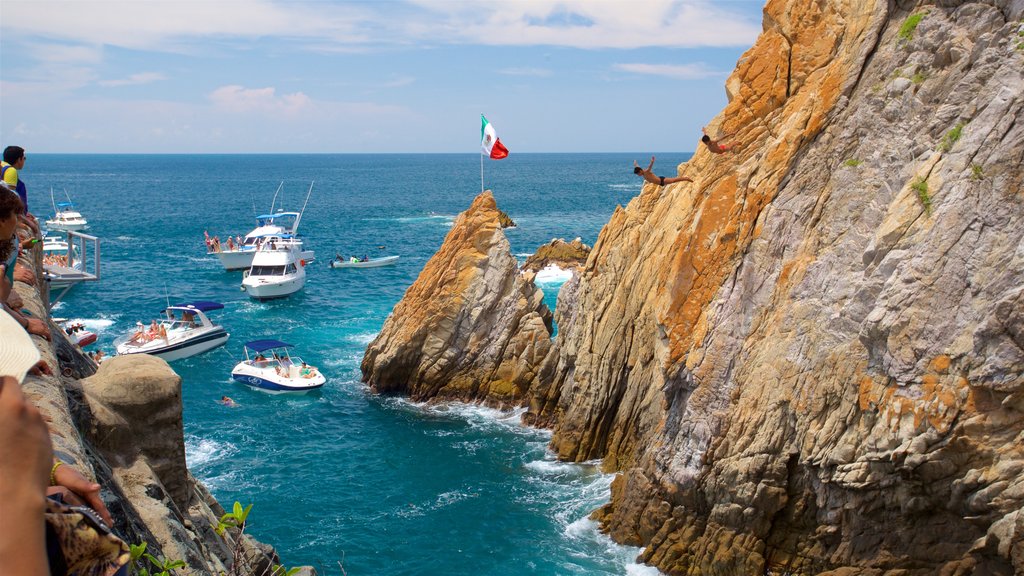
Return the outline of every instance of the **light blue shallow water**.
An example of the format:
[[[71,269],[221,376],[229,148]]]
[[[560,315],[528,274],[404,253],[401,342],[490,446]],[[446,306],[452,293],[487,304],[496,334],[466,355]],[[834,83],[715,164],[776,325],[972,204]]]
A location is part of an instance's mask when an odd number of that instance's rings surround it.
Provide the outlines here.
[[[190,467],[222,503],[253,503],[249,532],[278,548],[287,565],[312,564],[337,575],[340,561],[348,575],[648,574],[649,569],[632,563],[640,549],[616,545],[599,533],[586,515],[608,499],[611,478],[595,466],[557,463],[546,449],[549,432],[520,427],[518,416],[472,406],[428,407],[370,394],[360,380],[359,361],[389,312],[440,245],[453,220],[481,190],[478,155],[181,155],[32,155],[23,176],[29,185],[30,207],[41,220],[51,216],[49,188],[61,197],[65,188],[102,242],[102,281],[73,288],[53,314],[81,320],[99,334],[99,346],[110,352],[115,337],[131,330],[137,320],[149,321],[169,300],[214,299],[226,306],[210,315],[232,333],[226,347],[171,364],[182,377],[187,455]],[[581,238],[590,245],[615,208],[640,191],[640,179],[631,173],[633,154],[514,154],[505,160],[485,162],[487,186],[519,226],[506,231],[515,254],[524,256],[554,237]],[[311,180],[315,186],[299,231],[317,255],[304,290],[285,300],[257,304],[239,290],[241,273],[224,271],[205,251],[203,231],[220,236],[244,234],[254,226],[254,210],[263,214],[282,179],[285,209],[299,210]],[[328,375],[321,392],[299,397],[263,394],[230,381],[230,372],[246,340],[275,335],[297,346],[298,354]],[[326,262],[335,254],[402,255],[396,266],[367,270],[330,270]],[[669,174],[688,154],[659,154],[658,174]],[[226,394],[239,404],[231,409],[216,402]],[[553,309],[556,287],[545,295]]]

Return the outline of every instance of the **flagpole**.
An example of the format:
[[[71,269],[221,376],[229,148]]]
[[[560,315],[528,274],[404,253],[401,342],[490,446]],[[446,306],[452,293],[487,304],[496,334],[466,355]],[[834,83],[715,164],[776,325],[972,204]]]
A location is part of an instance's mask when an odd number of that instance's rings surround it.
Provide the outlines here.
[[[481,151],[480,158],[480,162],[481,184],[481,193],[485,192],[484,191],[484,180],[483,163],[484,165],[483,158],[483,154]]]

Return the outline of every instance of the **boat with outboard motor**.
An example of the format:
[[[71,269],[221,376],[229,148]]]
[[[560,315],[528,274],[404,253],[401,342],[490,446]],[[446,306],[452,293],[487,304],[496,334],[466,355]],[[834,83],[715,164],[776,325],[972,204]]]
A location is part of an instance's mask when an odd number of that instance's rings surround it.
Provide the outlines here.
[[[206,316],[206,312],[224,308],[221,303],[210,301],[195,301],[166,307],[163,318],[152,321],[148,328],[139,321],[132,334],[123,336],[114,342],[115,347],[118,355],[136,354],[140,353],[153,355],[169,361],[190,357],[207,351],[222,345],[228,340],[229,334],[223,327],[215,324]]]
[[[307,364],[299,357],[289,355],[289,350],[294,345],[274,339],[248,341],[244,346],[245,359],[237,364],[232,371],[232,378],[245,385],[271,392],[307,392],[322,387],[327,380],[315,367]],[[254,354],[250,358],[250,351]]]
[[[68,202],[54,203],[53,190],[51,187],[51,200],[55,214],[53,218],[45,221],[45,226],[47,230],[60,231],[78,231],[87,228],[88,224],[87,220],[77,211],[73,209],[75,205],[68,195]],[[67,192],[65,189],[65,194],[67,197]]]
[[[258,245],[251,267],[243,276],[241,287],[251,297],[257,300],[267,300],[285,297],[302,289],[306,280],[305,266],[308,262],[301,256],[306,252],[301,249],[301,243],[289,235],[276,235],[263,238]]]
[[[257,226],[236,243],[232,240],[222,242],[217,239],[206,238],[208,253],[216,256],[227,271],[247,269],[251,267],[258,246],[266,237],[282,235],[291,235],[301,248],[302,241],[296,236],[303,212],[287,212],[282,210],[274,211],[274,205],[283,183],[273,197],[270,213],[256,216]],[[313,259],[313,251],[304,251],[299,257],[310,263]],[[307,204],[312,190],[312,183],[306,199]]]
[[[347,259],[343,259],[339,256],[329,264],[331,268],[371,268],[391,265],[397,262],[399,258],[398,254],[382,257],[361,259],[354,257]]]

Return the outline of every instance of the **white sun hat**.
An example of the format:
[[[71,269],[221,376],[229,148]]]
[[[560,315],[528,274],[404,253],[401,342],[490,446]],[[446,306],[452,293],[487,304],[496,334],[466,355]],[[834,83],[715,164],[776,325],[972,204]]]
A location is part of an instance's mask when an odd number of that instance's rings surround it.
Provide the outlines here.
[[[0,310],[0,376],[14,376],[20,383],[24,378],[26,374],[40,359],[40,354],[32,339],[22,326],[6,311]]]

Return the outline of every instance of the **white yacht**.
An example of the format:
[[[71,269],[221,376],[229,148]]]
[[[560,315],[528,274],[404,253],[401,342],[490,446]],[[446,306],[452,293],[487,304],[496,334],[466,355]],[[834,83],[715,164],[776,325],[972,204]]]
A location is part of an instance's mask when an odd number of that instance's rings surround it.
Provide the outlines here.
[[[53,197],[53,190],[51,187],[51,201],[53,204],[55,214],[53,218],[45,221],[46,230],[59,231],[79,231],[87,228],[88,222],[78,211],[74,210],[74,203],[70,201],[69,195],[67,202],[55,203]],[[65,194],[67,197],[67,192],[65,189]]]
[[[305,266],[308,262],[303,257],[304,252],[301,247],[301,243],[289,235],[264,236],[258,243],[251,267],[243,276],[242,288],[251,297],[257,300],[266,300],[285,297],[302,289],[306,280]]]
[[[232,371],[232,378],[243,384],[271,392],[307,392],[322,387],[327,380],[315,367],[307,364],[299,357],[289,355],[288,350],[294,346],[278,340],[269,339],[247,342],[244,349],[245,359],[236,365]],[[250,351],[255,355],[250,359]]]
[[[207,301],[196,301],[173,306],[169,306],[164,310],[165,316],[152,322],[147,326],[139,322],[132,334],[123,336],[114,342],[118,355],[143,353],[157,356],[169,362],[202,353],[222,345],[228,340],[229,334],[224,328],[211,322],[205,313],[212,310],[222,309],[223,305],[217,302]]]
[[[73,210],[74,204],[70,202],[63,202],[55,204],[55,214],[54,218],[45,221],[45,225],[48,230],[59,231],[78,231],[87,228],[88,224],[87,220],[77,211]]]
[[[302,212],[287,212],[282,210],[274,211],[274,206],[283,183],[273,197],[270,213],[256,216],[257,226],[243,237],[238,243],[226,239],[217,243],[213,243],[207,238],[208,254],[216,255],[226,270],[240,270],[250,268],[258,246],[264,239],[271,236],[291,235],[301,248],[302,242],[297,235]],[[313,261],[313,251],[306,251],[300,256],[308,262]],[[305,201],[307,203],[312,190],[312,183]]]

